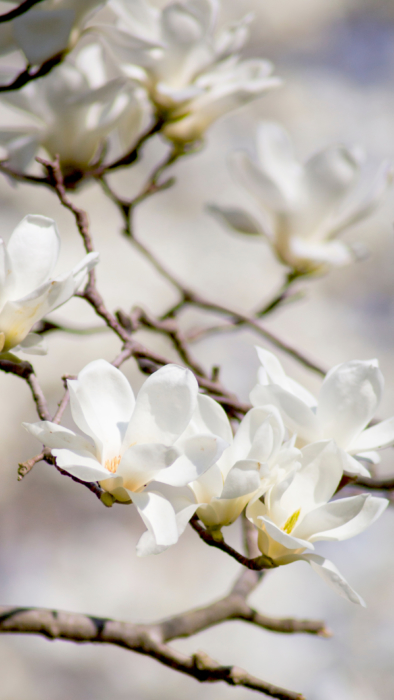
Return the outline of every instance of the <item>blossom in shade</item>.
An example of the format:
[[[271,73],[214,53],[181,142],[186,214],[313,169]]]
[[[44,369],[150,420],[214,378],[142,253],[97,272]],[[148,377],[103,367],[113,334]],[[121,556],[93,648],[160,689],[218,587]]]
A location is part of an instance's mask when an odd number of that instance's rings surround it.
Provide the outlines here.
[[[8,93],[1,98],[8,106],[21,112],[29,119],[27,125],[0,129],[0,144],[5,148],[7,166],[12,170],[24,172],[41,146],[53,160],[58,155],[63,174],[86,171],[91,163],[102,156],[104,149],[108,150],[110,139],[118,127],[124,132],[127,128],[127,135],[122,136],[122,146],[130,147],[137,139],[146,120],[146,100],[140,88],[136,88],[122,78],[107,80],[101,67],[100,47],[92,45],[80,51],[74,63],[66,62],[57,67],[44,79],[30,83],[22,90]]]
[[[5,22],[0,25],[0,56],[17,50],[22,51],[29,65],[38,65],[66,51],[70,51],[75,45],[80,37],[86,23],[92,14],[105,4],[105,0],[45,0],[11,21]]]
[[[46,352],[39,335],[29,332],[33,325],[51,311],[63,304],[72,297],[89,271],[98,261],[98,253],[89,253],[68,274],[53,278],[51,276],[58,259],[60,248],[60,239],[55,222],[47,217],[35,215],[28,215],[21,221],[13,232],[7,245],[0,238],[0,354],[12,349],[34,354],[42,354]]]
[[[258,349],[259,357],[262,363],[262,370],[259,375],[260,383],[253,388],[250,396],[252,404],[256,406],[270,404],[277,406],[287,428],[297,435],[297,446],[301,446],[324,439],[334,439],[337,445],[346,452],[347,465],[345,469],[349,473],[370,475],[354,457],[358,456],[374,462],[379,461],[379,457],[374,451],[394,444],[394,416],[367,428],[373,418],[381,400],[384,384],[384,380],[376,359],[365,361],[354,360],[336,366],[328,372],[322,384],[318,400],[298,384],[286,376],[277,358],[266,350]]]
[[[183,2],[171,2],[161,10],[152,6],[145,0],[113,0],[109,3],[117,18],[117,27],[107,25],[97,28],[119,65],[123,73],[144,86],[157,110],[167,122],[161,131],[170,139],[181,144],[200,139],[209,125],[224,114],[258,97],[266,90],[280,84],[279,79],[272,76],[272,63],[261,59],[240,60],[239,53],[248,36],[248,27],[251,17],[247,16],[239,22],[221,30],[217,28],[217,17],[220,6],[219,0],[187,0]]]
[[[365,253],[360,246],[350,246],[338,240],[337,236],[354,224],[365,219],[383,202],[393,175],[393,167],[387,162],[382,163],[371,179],[364,168],[359,151],[349,149],[341,145],[330,146],[316,153],[303,164],[296,159],[289,135],[278,123],[262,122],[257,131],[257,160],[252,160],[246,152],[237,152],[231,155],[230,163],[236,178],[252,196],[258,207],[257,217],[240,208],[228,208],[211,205],[209,210],[228,227],[242,233],[265,236],[279,260],[297,275],[326,272],[329,268],[348,264]]]
[[[380,516],[388,505],[388,500],[367,495],[362,495],[330,501],[336,490],[343,474],[342,457],[341,452],[333,441],[323,441],[304,447],[301,451],[301,466],[293,470],[283,479],[272,486],[265,494],[263,500],[253,499],[247,507],[247,516],[258,529],[258,545],[262,554],[272,559],[274,565],[283,565],[298,561],[305,561],[340,595],[355,603],[364,604],[363,600],[349,585],[331,562],[314,553],[314,543],[319,540],[338,541],[350,538],[362,532]]]
[[[78,379],[68,381],[72,417],[84,436],[48,421],[25,425],[26,429],[51,450],[60,468],[86,482],[96,482],[116,500],[134,503],[148,530],[149,536],[158,551],[175,543],[178,538],[176,511],[169,501],[159,490],[162,484],[181,487],[196,479],[217,460],[226,445],[218,436],[203,434],[183,436],[196,406],[199,385],[191,371],[175,365],[166,365],[148,378],[135,398],[129,383],[122,372],[103,360],[94,360],[79,373]],[[151,553],[142,541],[138,550],[139,554]]]

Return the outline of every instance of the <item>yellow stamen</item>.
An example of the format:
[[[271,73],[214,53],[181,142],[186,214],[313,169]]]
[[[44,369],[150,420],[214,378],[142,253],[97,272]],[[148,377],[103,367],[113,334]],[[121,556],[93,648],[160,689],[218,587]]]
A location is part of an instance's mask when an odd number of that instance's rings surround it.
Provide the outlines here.
[[[120,455],[118,456],[113,458],[109,460],[106,460],[105,465],[105,467],[108,471],[112,473],[116,473],[117,469],[118,466],[121,460],[121,456]]]
[[[292,534],[291,533],[295,526],[298,520],[301,510],[302,509],[299,509],[293,513],[287,520],[285,524],[282,529],[288,534]]]

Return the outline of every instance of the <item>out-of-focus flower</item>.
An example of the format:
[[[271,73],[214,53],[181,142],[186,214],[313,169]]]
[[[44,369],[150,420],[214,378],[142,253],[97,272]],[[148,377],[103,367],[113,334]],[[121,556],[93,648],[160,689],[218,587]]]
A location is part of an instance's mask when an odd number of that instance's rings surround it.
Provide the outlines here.
[[[52,451],[59,467],[87,482],[99,481],[101,486],[117,500],[134,503],[148,529],[148,533],[158,547],[168,547],[178,540],[178,532],[175,508],[154,486],[164,484],[181,487],[197,478],[217,460],[226,445],[218,436],[200,434],[189,437],[182,437],[195,409],[199,386],[191,371],[174,365],[167,365],[150,376],[142,387],[136,399],[128,382],[122,372],[103,360],[96,360],[87,365],[78,375],[78,380],[68,380],[72,416],[77,426],[88,438],[79,435],[63,427],[47,421],[25,425],[26,429]],[[142,554],[149,553],[140,545],[138,552]]]
[[[106,26],[99,29],[125,74],[138,81],[145,87],[158,111],[168,121],[162,132],[170,139],[180,143],[192,142],[202,137],[208,126],[222,115],[259,96],[267,89],[281,84],[279,79],[272,76],[272,64],[260,59],[241,61],[238,54],[248,35],[249,16],[230,27],[217,31],[218,0],[189,0],[169,3],[163,10],[151,7],[145,0],[113,0],[110,5],[118,17],[117,27]]]
[[[276,357],[262,348],[258,348],[258,354],[263,366],[259,376],[260,383],[255,386],[250,395],[251,401],[255,406],[270,404],[275,405],[279,410],[287,428],[297,435],[297,446],[301,446],[324,439],[334,439],[338,446],[348,453],[347,472],[369,474],[352,455],[359,456],[375,462],[380,459],[373,451],[394,444],[394,417],[386,420],[366,429],[377,409],[383,392],[384,380],[376,359],[368,361],[350,361],[332,368],[327,374],[322,384],[318,400],[298,384],[285,375],[284,371]]]
[[[87,21],[92,14],[105,4],[105,0],[46,0],[13,20],[0,24],[0,56],[18,50],[23,52],[29,65],[38,65],[66,51],[70,51],[76,44]]]
[[[261,552],[272,559],[275,565],[284,565],[298,560],[305,561],[340,595],[355,603],[364,604],[359,595],[352,589],[332,563],[320,556],[310,552],[314,550],[314,542],[321,540],[338,541],[350,538],[362,532],[378,518],[388,505],[388,500],[367,495],[361,495],[327,502],[334,494],[343,474],[341,454],[333,441],[325,441],[302,448],[301,467],[292,471],[287,477],[273,486],[264,496],[264,502],[257,499],[250,503],[247,509],[247,515],[258,529],[258,545]]]
[[[40,147],[44,147],[52,160],[59,154],[61,168],[66,175],[73,172],[84,172],[108,143],[108,138],[118,125],[122,125],[122,133],[127,125],[127,146],[137,139],[145,117],[146,107],[140,89],[136,89],[122,77],[97,85],[97,64],[100,57],[94,46],[80,52],[77,66],[66,62],[56,68],[44,79],[30,83],[22,90],[2,96],[2,100],[12,107],[21,110],[31,118],[31,126],[4,129],[0,129],[0,143],[7,149],[7,165],[13,170],[23,173]]]
[[[0,238],[0,353],[5,353],[12,349],[34,354],[45,354],[41,336],[29,332],[33,325],[48,313],[66,302],[75,292],[88,272],[98,261],[98,253],[89,253],[69,274],[52,279],[51,274],[57,262],[60,248],[60,239],[55,222],[47,217],[30,215],[23,219],[13,232],[7,246]]]
[[[263,211],[258,219],[241,209],[210,206],[210,210],[228,226],[241,233],[266,236],[279,260],[297,274],[323,273],[330,268],[347,264],[363,253],[359,246],[353,247],[334,239],[350,226],[364,219],[378,207],[383,200],[393,176],[392,166],[384,161],[366,188],[362,186],[362,164],[360,154],[339,145],[330,147],[312,156],[304,165],[296,160],[290,139],[286,131],[277,123],[261,123],[257,135],[257,164],[244,152],[234,153],[231,158],[231,164],[237,178],[253,196]]]

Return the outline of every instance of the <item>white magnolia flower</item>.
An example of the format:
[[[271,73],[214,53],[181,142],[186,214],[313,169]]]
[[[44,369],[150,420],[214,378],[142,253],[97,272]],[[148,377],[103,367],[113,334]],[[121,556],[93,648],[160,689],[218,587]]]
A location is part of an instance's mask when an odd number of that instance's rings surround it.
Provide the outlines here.
[[[135,504],[156,546],[166,548],[178,540],[176,512],[173,506],[155,487],[164,484],[181,487],[196,479],[217,460],[226,445],[218,436],[202,434],[182,437],[196,407],[198,384],[191,371],[174,365],[167,365],[150,376],[143,385],[136,399],[128,382],[122,372],[103,360],[96,360],[87,365],[78,375],[78,380],[68,380],[72,416],[77,426],[87,437],[47,421],[25,425],[26,429],[52,451],[59,467],[82,480],[89,482],[99,481],[100,485],[117,500]],[[149,552],[142,544],[138,550],[141,555]]]
[[[134,80],[138,80],[147,90],[152,101],[168,122],[163,131],[168,138],[183,143],[199,139],[210,124],[222,115],[253,99],[269,88],[279,85],[280,81],[271,75],[273,66],[268,62],[260,59],[241,61],[238,54],[248,35],[249,16],[233,26],[217,31],[218,0],[188,0],[170,3],[162,10],[153,7],[144,0],[111,0],[110,5],[118,17],[117,27],[108,26],[99,28],[124,73]]]
[[[45,0],[13,20],[0,24],[0,56],[18,50],[22,51],[29,65],[38,65],[65,51],[69,51],[75,46],[90,15],[96,11],[105,4],[105,0]]]
[[[272,559],[276,565],[284,565],[298,560],[305,561],[340,595],[355,603],[364,604],[361,598],[349,585],[331,562],[313,553],[315,542],[320,540],[337,541],[347,539],[362,532],[380,516],[389,503],[386,499],[363,495],[340,499],[328,502],[335,492],[343,474],[341,453],[333,441],[324,441],[302,448],[301,467],[292,471],[287,477],[273,486],[264,496],[264,502],[257,499],[250,503],[247,509],[247,515],[258,529],[258,544],[261,552]]]
[[[362,361],[350,361],[336,366],[328,372],[322,384],[318,400],[298,384],[285,375],[284,371],[276,357],[262,348],[258,348],[258,353],[264,369],[258,374],[260,383],[255,386],[250,395],[251,403],[256,406],[268,404],[275,405],[279,410],[287,428],[297,435],[297,446],[301,446],[324,439],[334,439],[337,445],[347,453],[346,473],[370,475],[352,455],[362,457],[374,461],[380,461],[374,451],[394,444],[394,417],[378,423],[372,427],[366,428],[375,414],[380,402],[384,385],[383,376],[378,366],[378,360]]]
[[[140,89],[136,90],[122,78],[106,81],[104,76],[97,77],[100,54],[94,45],[80,52],[76,65],[66,62],[57,67],[44,79],[30,83],[22,90],[9,93],[1,98],[7,104],[20,110],[29,117],[30,125],[14,128],[0,129],[0,142],[7,150],[7,166],[22,173],[42,146],[53,160],[59,154],[62,170],[66,175],[73,172],[83,172],[108,143],[108,136],[121,124],[128,129],[127,146],[137,139],[145,119],[146,107]]]
[[[178,534],[182,534],[191,516],[196,512],[200,520],[213,532],[231,524],[235,521],[253,496],[262,494],[274,483],[285,476],[290,469],[294,468],[299,451],[293,447],[293,443],[283,444],[285,429],[278,411],[273,407],[256,408],[249,411],[242,421],[234,438],[229,420],[220,405],[210,397],[199,395],[196,409],[184,435],[196,436],[200,434],[217,435],[229,446],[214,464],[205,473],[182,489],[160,488],[161,493],[171,502],[178,515]],[[146,537],[146,545],[150,551],[156,551],[154,542]]]
[[[286,131],[276,123],[260,123],[257,135],[257,164],[245,152],[239,152],[232,155],[231,164],[237,178],[247,189],[262,209],[261,216],[257,219],[244,210],[211,206],[210,210],[232,229],[249,234],[265,235],[280,261],[297,274],[324,272],[332,266],[342,266],[354,260],[361,251],[359,246],[353,249],[344,243],[334,239],[348,227],[364,219],[381,204],[393,175],[392,167],[386,162],[381,165],[371,182],[360,182],[367,177],[362,171],[360,155],[342,146],[332,146],[314,155],[303,164],[296,160],[290,139]]]
[[[47,314],[70,299],[82,282],[88,272],[98,261],[98,253],[91,253],[85,256],[77,266],[69,273],[60,277],[52,278],[51,274],[57,262],[60,248],[60,239],[55,222],[47,217],[35,215],[29,215],[22,220],[13,232],[7,246],[0,238],[0,353],[19,349],[32,354],[41,354],[45,352],[40,336],[29,332],[33,325]]]

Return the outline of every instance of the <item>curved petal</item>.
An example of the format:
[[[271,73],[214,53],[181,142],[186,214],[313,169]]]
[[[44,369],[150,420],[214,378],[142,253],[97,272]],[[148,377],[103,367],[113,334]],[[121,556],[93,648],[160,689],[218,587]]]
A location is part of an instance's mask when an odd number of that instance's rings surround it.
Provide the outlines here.
[[[145,443],[154,442],[166,444],[172,444],[183,433],[191,419],[196,406],[198,390],[197,381],[191,371],[173,364],[168,364],[151,375],[142,386],[137,397],[135,409],[124,442],[125,446],[135,443]]]
[[[231,207],[220,207],[216,205],[207,205],[206,209],[210,213],[224,226],[240,233],[252,235],[263,235],[263,229],[254,217],[244,210],[242,209]]]
[[[352,440],[348,446],[348,450],[353,454],[387,447],[394,444],[394,417],[393,417],[374,425],[374,426],[363,431]]]
[[[274,181],[259,168],[250,158],[247,153],[239,151],[231,154],[229,161],[232,170],[237,178],[241,183],[254,197],[260,206],[264,206],[277,213],[287,211],[289,206],[285,195]]]
[[[87,255],[73,268],[71,272],[64,276],[56,278],[52,283],[48,297],[48,312],[57,308],[69,300],[77,290],[88,273],[99,261],[99,253],[93,252]]]
[[[325,437],[335,439],[338,445],[345,449],[367,425],[373,416],[379,404],[383,390],[383,376],[379,369],[377,360],[363,361],[354,360],[334,367],[326,376],[321,387],[317,416]]]
[[[104,464],[106,460],[121,456],[122,442],[134,408],[134,397],[131,387],[122,372],[104,360],[95,360],[87,365],[79,374],[77,380],[68,380],[68,386],[70,393],[71,410],[74,421],[81,430],[92,438],[100,453]]]
[[[302,166],[296,159],[292,143],[288,134],[280,124],[272,122],[263,122],[258,126],[257,139],[257,149],[260,167],[266,176],[270,178],[282,192],[289,204],[297,206],[304,197],[304,171]]]
[[[308,405],[307,405],[296,396],[277,385],[262,386],[257,384],[250,393],[250,400],[254,406],[263,406],[269,404],[276,406],[280,412],[285,425],[291,432],[297,433],[299,440],[309,443],[319,440],[321,436],[321,431],[318,420],[315,414]]]
[[[368,494],[346,499],[342,499],[326,506],[327,510],[331,515],[335,510],[338,515],[342,509],[338,508],[333,508],[334,503],[348,501],[348,503],[342,506],[343,519],[346,515],[346,509],[349,517],[353,514],[352,519],[347,522],[339,523],[340,519],[338,517],[337,526],[331,530],[317,533],[309,539],[313,542],[318,540],[341,540],[348,539],[362,532],[379,518],[390,503],[387,499],[374,497]],[[330,524],[327,518],[326,525]],[[354,499],[358,499],[357,503]]]
[[[168,490],[162,493],[160,489],[159,493],[165,497],[171,504],[175,512],[175,518],[178,538],[182,535],[187,525],[197,509],[198,505],[192,502],[190,498],[187,497],[183,494],[178,496],[178,489],[173,490],[170,494]],[[166,550],[171,545],[161,545],[157,544],[153,533],[148,530],[141,537],[137,545],[137,556],[147,556],[153,554],[158,554]]]
[[[19,344],[19,345],[13,348],[13,351],[16,352],[20,350],[26,354],[35,355],[43,355],[47,354],[48,350],[48,343],[45,337],[39,334],[30,332]]]
[[[55,221],[47,217],[35,215],[28,215],[20,222],[11,235],[7,248],[8,254],[11,261],[14,281],[9,298],[16,299],[21,299],[29,294],[48,280],[56,264],[60,249],[60,238]]]
[[[280,528],[266,516],[259,515],[257,518],[262,524],[267,534],[274,540],[286,548],[292,550],[303,548],[314,549],[313,544],[307,541],[295,537],[285,532]]]
[[[91,451],[74,449],[52,449],[52,453],[56,460],[58,466],[74,476],[84,481],[89,482],[99,481],[105,479],[111,478],[111,473],[101,465],[99,461],[93,456]]]
[[[353,603],[366,607],[364,600],[355,592],[343,577],[332,562],[318,555],[306,553],[308,554],[299,555],[297,559],[306,561],[310,564],[312,568],[337,594]]]
[[[26,423],[22,423],[23,427],[31,434],[35,437],[44,445],[49,448],[56,448],[58,449],[65,448],[73,450],[82,450],[90,453],[94,457],[94,448],[92,444],[88,442],[85,438],[64,427],[49,421],[41,421],[33,424]]]
[[[124,453],[116,473],[123,478],[124,487],[129,491],[138,491],[149,483],[159,475],[163,470],[167,470],[179,456],[179,452],[175,448],[159,444],[147,443],[149,444],[137,444],[131,447]]]
[[[221,438],[226,443],[231,444],[233,438],[233,434],[230,422],[225,412],[218,402],[208,396],[202,394],[198,394],[196,408],[189,425],[183,436],[189,435],[210,433]]]
[[[136,494],[132,492],[130,495],[143,521],[151,535],[157,545],[167,547],[177,542],[178,538],[178,533],[174,508],[167,499],[155,492],[145,492]],[[145,553],[140,549],[139,556]]]
[[[176,442],[175,447],[181,453],[180,456],[173,465],[163,471],[155,477],[155,481],[176,486],[184,486],[196,480],[210,468],[219,458],[226,447],[226,443],[219,438],[209,435],[198,435],[193,437],[183,439]]]
[[[221,494],[220,499],[231,499],[238,498],[245,495],[254,493],[260,486],[259,467],[259,463],[252,460],[246,460],[235,463],[236,464],[230,471],[225,481],[222,493]]]
[[[15,38],[30,64],[35,65],[40,64],[63,51],[67,47],[71,31],[74,23],[75,15],[73,9],[57,9],[45,10],[35,9],[34,11],[25,13],[13,21],[13,30]]]

